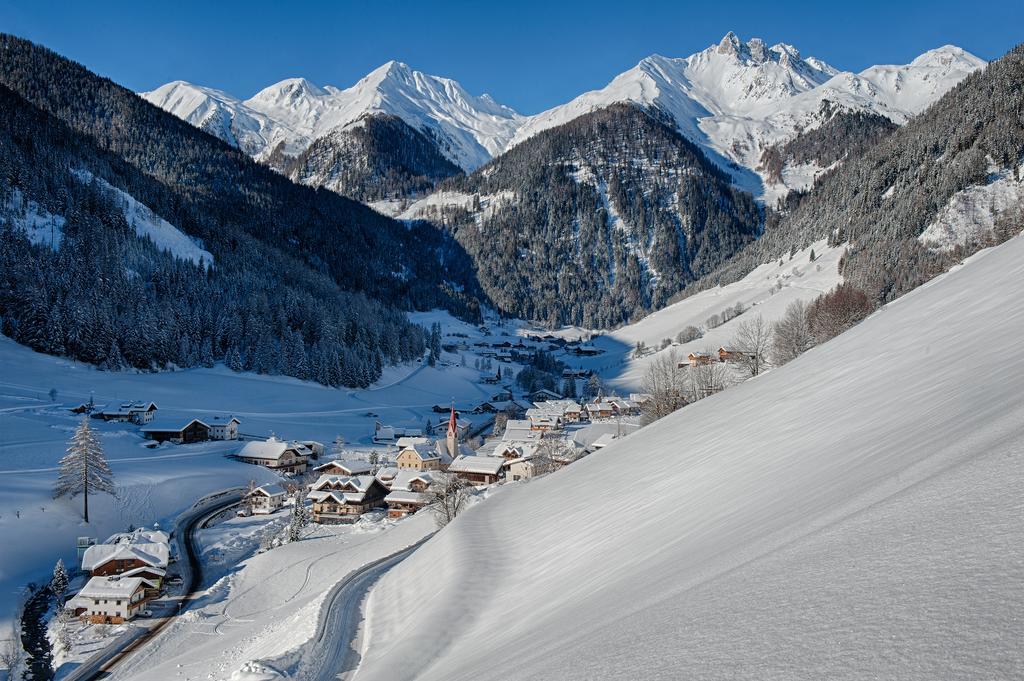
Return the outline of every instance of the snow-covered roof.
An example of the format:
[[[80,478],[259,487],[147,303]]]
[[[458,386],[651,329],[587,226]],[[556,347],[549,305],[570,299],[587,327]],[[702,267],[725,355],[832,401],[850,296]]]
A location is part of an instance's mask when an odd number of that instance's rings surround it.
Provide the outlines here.
[[[280,484],[276,483],[268,484],[256,488],[250,493],[253,497],[257,494],[268,497],[284,496],[288,493]]]
[[[604,433],[597,438],[590,446],[594,449],[600,449],[613,443],[618,437],[613,433]]]
[[[418,471],[405,469],[399,471],[392,482],[391,487],[392,490],[408,490],[413,482],[418,480],[428,485],[434,483],[434,477],[430,472]]]
[[[393,480],[396,476],[399,471],[398,467],[390,466],[382,468],[377,472],[376,477],[380,480]]]
[[[422,436],[401,436],[396,441],[396,446],[401,449],[417,444],[421,444],[429,442],[429,438]]]
[[[237,417],[231,416],[217,415],[212,417],[206,418],[210,425],[229,425],[231,422],[242,423]]]
[[[128,577],[111,576],[107,577],[92,577],[78,594],[76,598],[88,598],[95,599],[100,598],[129,599],[137,590],[153,583],[140,577]]]
[[[298,454],[304,454],[310,450],[304,446],[297,443],[288,443],[272,437],[265,441],[252,441],[247,443],[237,455],[241,458],[263,459],[278,460],[290,449],[294,451]]]
[[[313,468],[313,470],[318,472],[330,468],[337,468],[347,475],[357,475],[371,473],[373,466],[368,461],[350,460],[334,460]]]
[[[459,456],[449,465],[448,471],[458,473],[460,472],[493,475],[497,475],[501,470],[505,463],[505,459],[498,457],[472,456]]]
[[[209,424],[197,418],[179,417],[166,417],[154,421],[142,428],[142,432],[178,432],[183,431],[194,423],[198,423],[208,428]]]
[[[376,480],[375,476],[371,475],[346,476],[342,475],[329,475],[325,474],[320,476],[316,482],[312,485],[312,490],[322,491],[326,489],[339,489],[346,488],[354,491],[363,492],[367,491]]]
[[[538,445],[536,442],[529,442],[501,441],[493,448],[492,455],[496,457],[509,458],[529,458],[535,455]]]
[[[541,432],[532,430],[532,423],[528,420],[509,420],[501,440],[508,441],[537,441],[541,439]]]
[[[431,499],[430,495],[426,493],[414,492],[406,490],[394,490],[387,495],[384,500],[387,503],[406,503],[426,505],[430,503]]]
[[[122,577],[129,577],[138,576],[145,573],[148,574],[155,574],[161,577],[166,576],[166,570],[164,569],[152,566],[145,566],[132,569],[125,572],[120,575]]]
[[[150,529],[142,528],[138,528],[129,532],[117,533],[109,537],[103,544],[137,544],[160,543],[167,544],[169,541],[169,534],[162,530],[156,528]]]
[[[169,545],[160,543],[128,544],[119,543],[117,544],[99,544],[88,547],[83,555],[81,566],[83,570],[90,571],[112,560],[137,560],[155,567],[165,568],[169,560]]]
[[[422,442],[404,448],[400,454],[410,452],[416,456],[422,461],[441,459],[441,455],[436,445],[429,442]]]

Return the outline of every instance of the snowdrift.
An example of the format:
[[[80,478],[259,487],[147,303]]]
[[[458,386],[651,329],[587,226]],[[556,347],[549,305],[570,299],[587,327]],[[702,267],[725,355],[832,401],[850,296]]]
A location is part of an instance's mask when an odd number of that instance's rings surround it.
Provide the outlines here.
[[[366,644],[359,681],[407,679],[637,679],[1011,678],[1024,671],[1024,502],[1024,357],[1014,348],[1024,325],[1024,237],[1019,237],[891,304],[846,334],[777,370],[690,407],[549,477],[506,487],[466,513],[382,579],[369,598]]]

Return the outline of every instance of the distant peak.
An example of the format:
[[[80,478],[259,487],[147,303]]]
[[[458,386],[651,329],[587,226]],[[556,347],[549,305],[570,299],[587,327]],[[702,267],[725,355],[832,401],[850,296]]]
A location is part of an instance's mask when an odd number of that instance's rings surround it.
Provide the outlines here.
[[[730,54],[734,56],[739,56],[741,42],[734,32],[730,31],[721,39],[716,50],[720,54]]]

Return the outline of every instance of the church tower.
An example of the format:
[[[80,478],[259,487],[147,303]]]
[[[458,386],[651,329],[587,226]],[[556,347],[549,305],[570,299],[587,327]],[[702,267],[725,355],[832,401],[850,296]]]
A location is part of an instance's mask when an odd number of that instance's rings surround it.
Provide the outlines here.
[[[447,432],[447,444],[449,455],[454,459],[458,454],[457,447],[457,420],[453,400],[450,415]]]

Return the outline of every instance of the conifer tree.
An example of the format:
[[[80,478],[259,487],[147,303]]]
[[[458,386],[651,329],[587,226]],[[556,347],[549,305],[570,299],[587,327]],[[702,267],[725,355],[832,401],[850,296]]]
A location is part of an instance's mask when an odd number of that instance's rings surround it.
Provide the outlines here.
[[[79,494],[83,494],[83,519],[89,523],[88,501],[90,492],[101,492],[117,496],[112,472],[106,460],[99,440],[89,424],[89,416],[83,416],[82,422],[76,430],[70,442],[65,455],[60,462],[60,473],[55,487],[54,498],[66,496],[73,498]]]
[[[309,514],[304,502],[301,488],[295,492],[293,499],[293,504],[291,520],[289,527],[289,542],[300,541],[303,529],[309,525],[310,521]]]
[[[52,592],[58,603],[58,607],[62,607],[64,603],[64,597],[69,585],[69,576],[62,559],[58,559],[53,571],[50,587]]]

